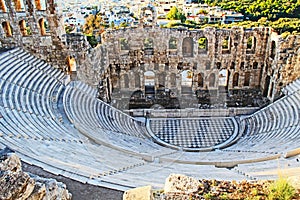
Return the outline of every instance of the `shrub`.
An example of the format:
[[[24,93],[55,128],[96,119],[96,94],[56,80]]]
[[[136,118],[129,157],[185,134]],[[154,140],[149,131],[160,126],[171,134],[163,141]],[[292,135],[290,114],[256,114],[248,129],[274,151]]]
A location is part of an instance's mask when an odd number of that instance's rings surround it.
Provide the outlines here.
[[[288,183],[286,179],[280,178],[269,186],[269,192],[268,199],[271,200],[288,200],[292,199],[292,198],[296,193],[295,189]]]

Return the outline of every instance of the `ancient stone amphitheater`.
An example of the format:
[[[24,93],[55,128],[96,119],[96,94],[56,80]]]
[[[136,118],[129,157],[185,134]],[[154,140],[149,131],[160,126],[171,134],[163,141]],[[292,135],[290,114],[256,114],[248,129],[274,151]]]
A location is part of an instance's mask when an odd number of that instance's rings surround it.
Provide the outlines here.
[[[6,146],[15,151],[23,161],[40,167],[49,172],[85,183],[121,190],[149,184],[161,188],[165,178],[171,173],[178,173],[199,178],[232,180],[253,179],[275,179],[279,172],[292,173],[299,168],[300,127],[299,120],[300,111],[299,48],[299,37],[294,36],[284,39],[278,36],[268,28],[259,28],[248,30],[241,28],[226,30],[209,29],[198,31],[161,29],[153,27],[113,31],[108,31],[102,35],[103,44],[91,49],[82,35],[69,35],[66,40],[61,36],[58,12],[53,1],[47,1],[47,9],[35,8],[32,1],[26,1],[24,10],[15,7],[13,1],[5,1],[5,6],[1,0],[2,10],[0,14],[2,24],[0,42],[1,47],[0,58],[0,139],[1,149]],[[172,117],[136,119],[98,99],[100,91],[95,89],[100,80],[104,89],[100,94],[103,100],[113,99],[115,94],[146,87],[146,80],[133,78],[132,83],[128,80],[134,74],[130,69],[142,71],[139,75],[147,75],[147,69],[157,72],[165,71],[165,85],[178,93],[184,93],[185,85],[175,81],[183,70],[190,70],[199,75],[192,89],[199,88],[218,89],[220,70],[224,69],[230,72],[226,85],[230,88],[260,88],[272,103],[249,114],[238,115],[234,112],[224,116],[197,116],[176,118]],[[155,45],[143,50],[143,40],[145,35],[154,38]],[[32,35],[22,34],[20,27],[26,19],[32,30]],[[196,46],[198,37],[209,40],[204,49]],[[167,45],[172,36],[179,40],[176,49]],[[120,38],[128,40],[129,50],[119,46]],[[77,69],[72,65],[65,65],[66,57],[68,61],[76,60]],[[42,26],[44,17],[48,22],[49,30],[45,31]],[[220,45],[223,38],[227,38],[227,48]],[[247,46],[248,37],[252,37],[252,45]]]
[[[40,167],[47,171],[86,183],[124,190],[128,188],[150,184],[158,187],[169,174],[175,172],[201,178],[234,179],[258,179],[273,178],[277,176],[276,171],[299,166],[294,156],[299,153],[300,129],[299,121],[300,97],[300,80],[297,80],[285,87],[286,95],[268,106],[250,115],[240,117],[222,118],[218,117],[202,118],[178,118],[150,119],[145,122],[137,120],[101,101],[96,98],[96,90],[80,81],[76,81],[65,84],[65,74],[20,48],[15,48],[0,53],[0,67],[1,99],[0,106],[1,116],[0,120],[1,144],[15,150],[22,160]]]

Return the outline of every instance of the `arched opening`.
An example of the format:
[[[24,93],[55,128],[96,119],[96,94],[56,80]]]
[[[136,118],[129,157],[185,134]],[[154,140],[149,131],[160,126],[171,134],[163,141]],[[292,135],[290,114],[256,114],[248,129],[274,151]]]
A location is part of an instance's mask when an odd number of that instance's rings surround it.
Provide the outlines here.
[[[205,64],[205,68],[206,70],[210,70],[211,66],[211,65],[210,61],[206,61]]]
[[[174,73],[173,72],[170,76],[170,81],[171,87],[176,87],[176,74]]]
[[[141,87],[140,76],[138,72],[136,73],[135,74],[135,86],[136,88],[140,88]]]
[[[197,77],[197,81],[198,87],[204,87],[203,73],[202,75],[202,73],[198,73]]]
[[[271,52],[270,56],[273,60],[275,58],[276,50],[276,45],[275,41],[272,41],[271,46]]]
[[[190,93],[192,92],[193,76],[193,72],[190,70],[184,70],[181,74],[182,79],[181,80],[181,87],[182,93]]]
[[[144,74],[144,78],[145,92],[146,96],[151,99],[152,98],[154,98],[155,92],[155,73],[151,71],[146,71]]]
[[[247,53],[253,53],[255,52],[256,44],[256,38],[254,36],[250,36],[247,40],[247,45],[246,43],[247,47],[246,45],[247,48],[246,49]]]
[[[244,82],[244,86],[250,86],[250,79],[251,75],[250,72],[245,72]]]
[[[30,28],[26,22],[25,20],[21,20],[19,23],[19,25],[20,31],[23,36],[27,36],[31,34],[31,32]]]
[[[268,95],[268,94],[270,83],[270,76],[267,76],[265,81],[263,95],[265,97],[269,96]]]
[[[230,69],[235,69],[235,62],[231,62]]]
[[[153,43],[153,39],[151,38],[146,38],[144,41],[144,47],[145,55],[153,55],[154,53],[153,49],[154,47]]]
[[[124,84],[124,88],[129,88],[129,78],[128,74],[124,74],[123,76]]]
[[[0,0],[0,7],[2,12],[7,12],[7,8],[5,3],[4,0]]]
[[[75,58],[71,56],[68,56],[67,59],[68,70],[69,69],[68,71],[75,72],[77,71],[77,66]]]
[[[166,74],[164,73],[160,73],[158,76],[158,80],[159,88],[165,88],[165,80]]]
[[[233,87],[238,87],[239,83],[239,74],[240,73],[236,72],[233,77]]]
[[[241,62],[240,65],[240,69],[243,70],[244,68],[245,63],[243,62]]]
[[[46,10],[46,1],[44,0],[35,0],[35,6],[37,10]]]
[[[207,39],[206,37],[201,37],[200,39],[199,37],[198,44],[198,53],[202,54],[200,53],[206,53],[208,48],[208,44]]]
[[[222,53],[230,53],[230,41],[231,43],[230,38],[229,36],[225,36],[222,41]]]
[[[2,26],[4,31],[6,35],[6,37],[11,37],[12,35],[12,30],[9,22],[7,21],[3,22],[2,21]]]
[[[40,20],[39,18],[39,22],[38,20],[40,29],[40,33],[42,36],[46,35],[46,26],[47,26],[45,21],[42,17]]]
[[[253,64],[253,69],[257,69],[258,68],[258,64],[259,63],[255,62]]]
[[[172,50],[177,49],[177,39],[175,37],[171,37],[169,41],[169,49],[174,49]]]
[[[228,81],[229,74],[227,69],[223,69],[219,71],[218,80],[218,87],[222,89],[227,89]]]
[[[215,87],[215,74],[213,73],[212,72],[209,76],[209,87]]]
[[[14,0],[15,8],[16,12],[20,12],[25,10],[24,7],[25,9],[24,4],[23,0]]]
[[[182,52],[184,57],[193,57],[193,38],[187,37],[188,38],[184,38],[183,41],[182,48]]]
[[[119,39],[120,43],[120,49],[123,50],[130,50],[129,45],[127,39],[123,38],[121,38]]]

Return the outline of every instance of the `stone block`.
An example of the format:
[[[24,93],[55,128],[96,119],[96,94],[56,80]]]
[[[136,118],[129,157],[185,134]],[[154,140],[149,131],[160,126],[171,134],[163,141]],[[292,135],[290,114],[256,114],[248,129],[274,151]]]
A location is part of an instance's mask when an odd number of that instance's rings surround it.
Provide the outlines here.
[[[153,200],[152,189],[152,187],[150,186],[146,186],[142,187],[136,188],[126,191],[123,196],[123,200]]]

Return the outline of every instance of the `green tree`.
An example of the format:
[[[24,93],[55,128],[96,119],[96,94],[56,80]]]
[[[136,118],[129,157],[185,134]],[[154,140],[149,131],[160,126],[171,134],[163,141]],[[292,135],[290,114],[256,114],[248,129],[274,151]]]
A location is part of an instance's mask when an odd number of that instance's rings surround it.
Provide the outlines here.
[[[169,20],[181,20],[182,24],[186,19],[185,15],[181,12],[179,11],[177,7],[172,7],[170,11],[167,13],[166,18]]]
[[[101,34],[101,32],[103,32],[105,25],[101,16],[97,14],[98,15],[90,15],[85,19],[85,23],[83,27],[83,33],[87,35],[92,36],[94,30],[99,30]]]

